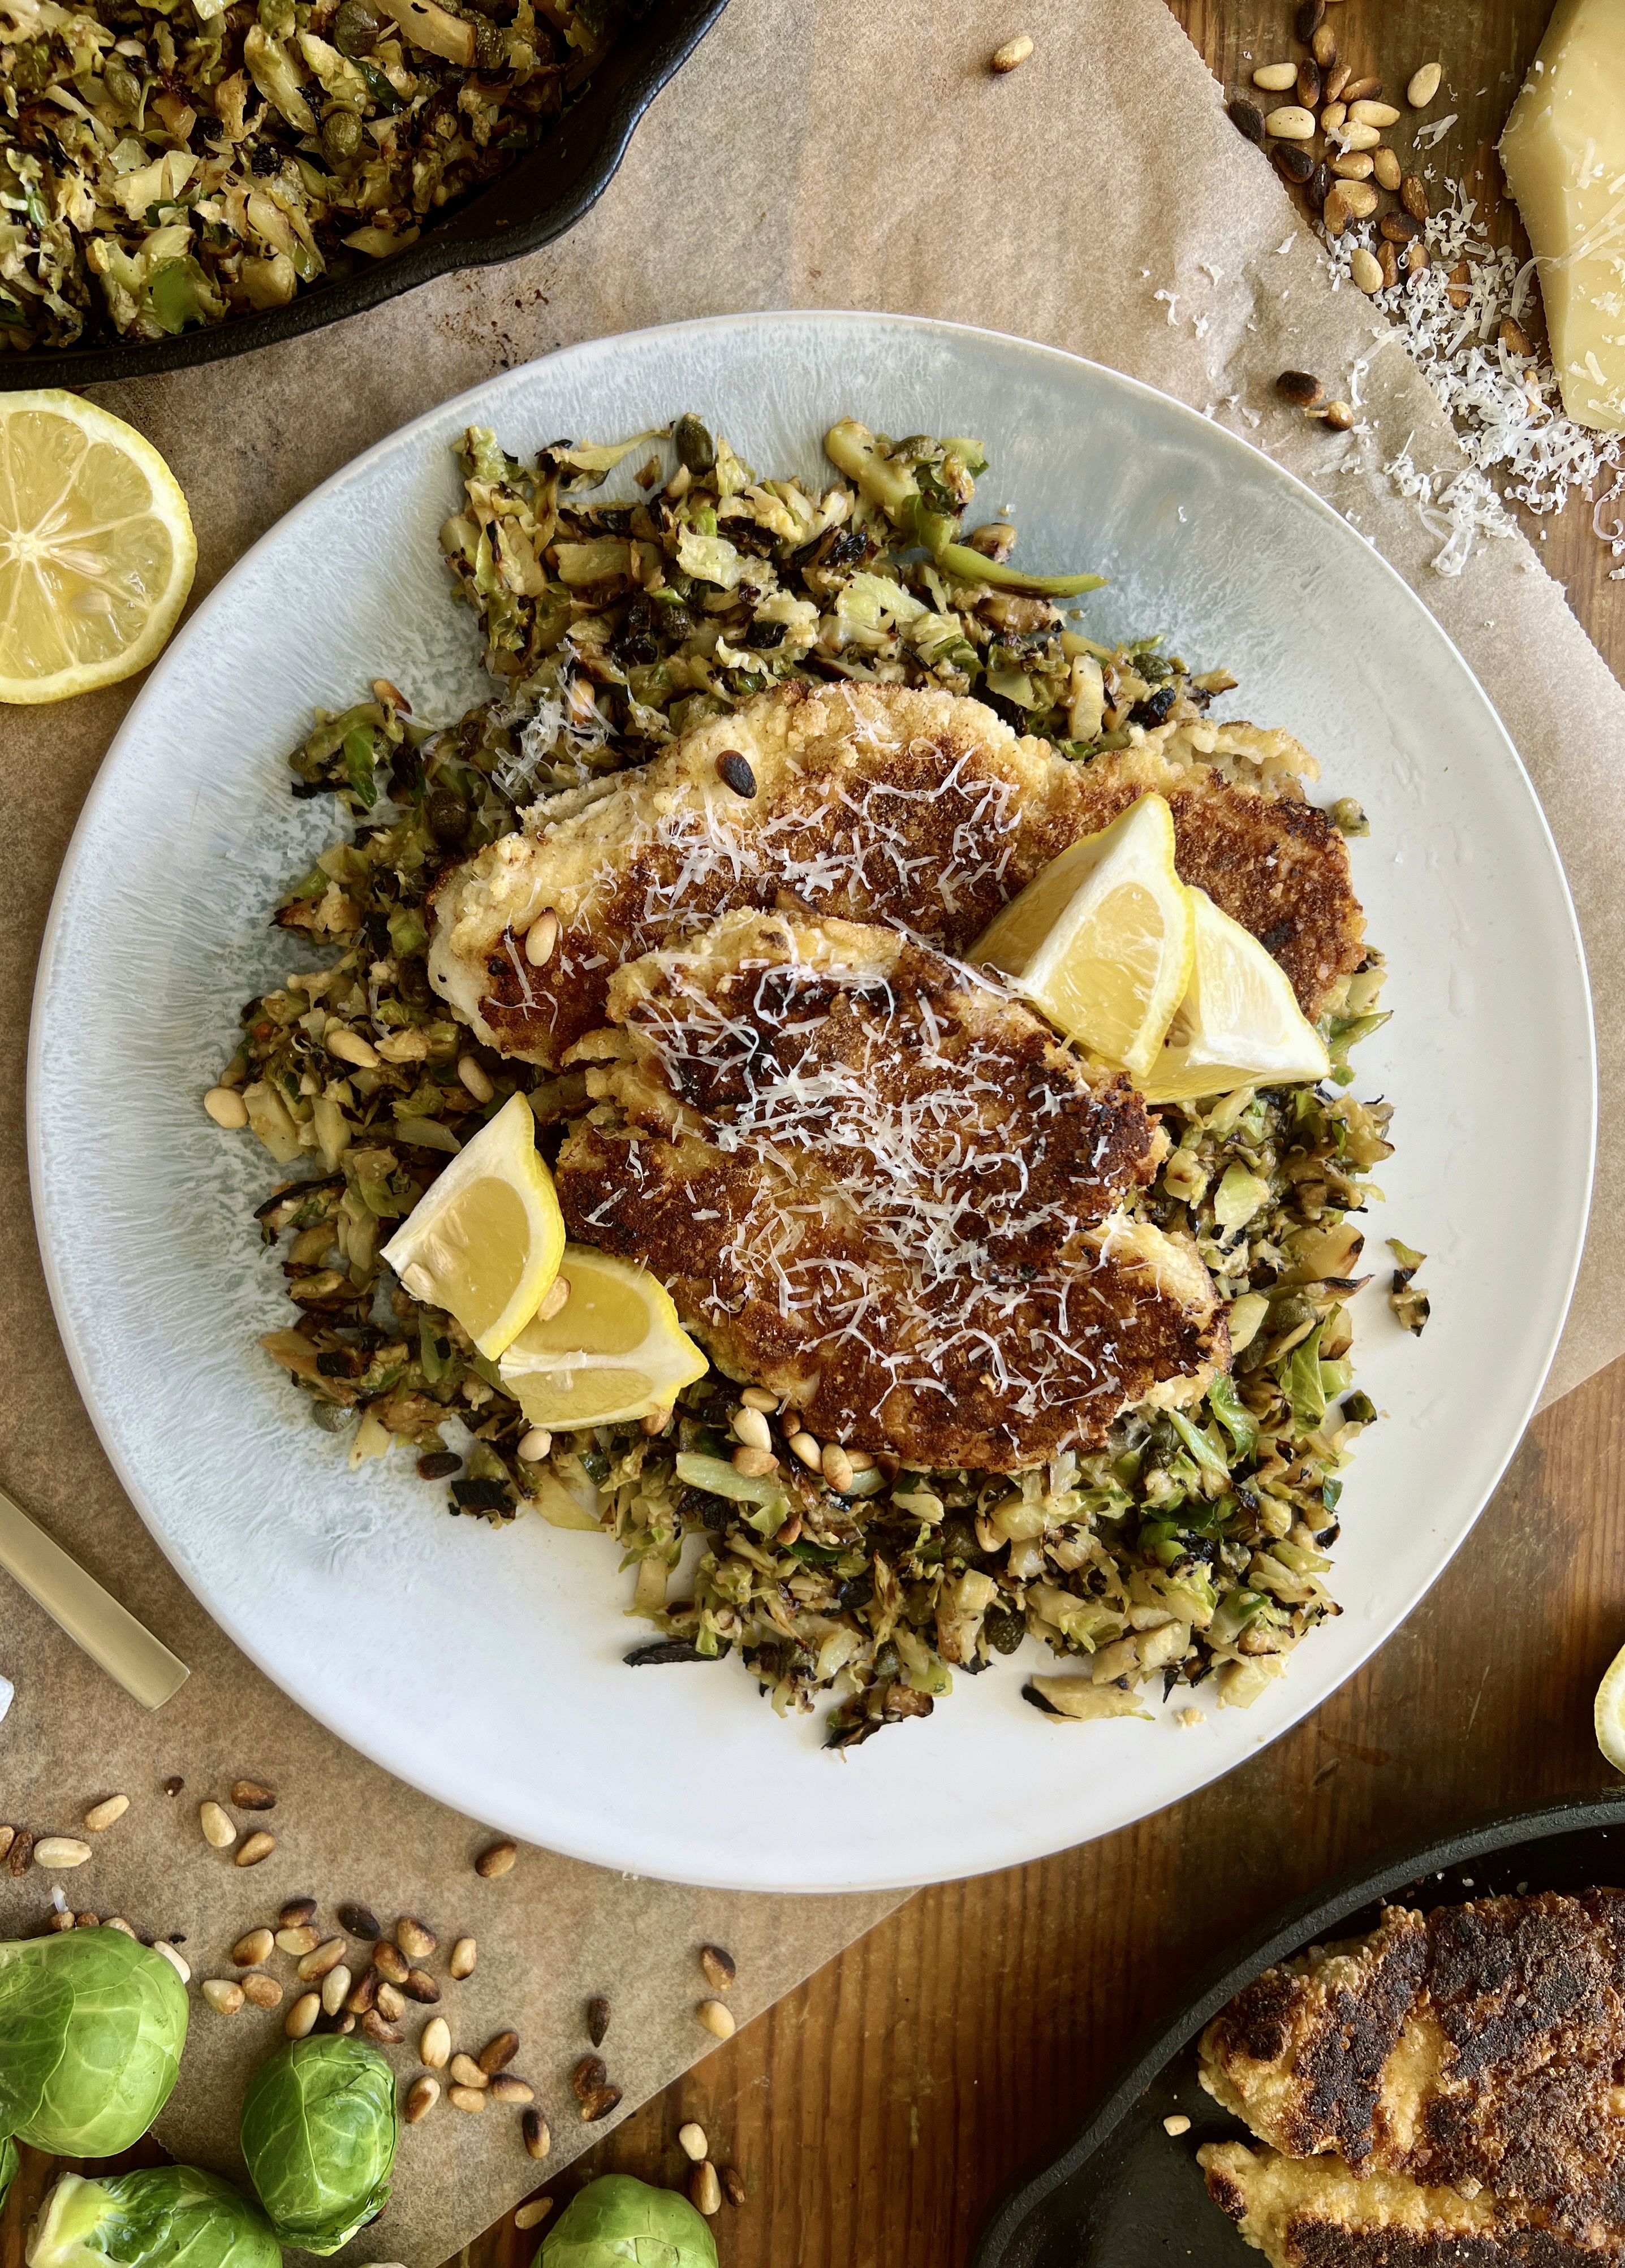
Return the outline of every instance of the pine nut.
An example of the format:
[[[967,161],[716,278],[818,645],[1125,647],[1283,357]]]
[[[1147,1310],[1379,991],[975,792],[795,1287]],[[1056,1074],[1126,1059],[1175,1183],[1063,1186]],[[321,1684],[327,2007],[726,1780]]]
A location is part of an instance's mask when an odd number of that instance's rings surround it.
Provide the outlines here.
[[[347,2010],[355,2014],[362,2015],[376,2006],[379,1992],[385,1988],[376,1971],[369,1969],[358,1979],[346,2002]]]
[[[1369,178],[1373,171],[1373,159],[1367,152],[1350,152],[1331,160],[1330,172],[1342,180],[1358,180]]]
[[[816,1438],[803,1430],[790,1436],[789,1446],[793,1453],[803,1465],[814,1471],[821,1470],[823,1448]]]
[[[238,1830],[227,1814],[218,1803],[210,1800],[201,1804],[199,1815],[200,1824],[204,1839],[212,1848],[229,1849],[236,1841]]]
[[[1499,344],[1511,352],[1525,357],[1532,352],[1531,343],[1527,335],[1517,321],[1510,317],[1503,320],[1499,327],[1498,340]]]
[[[1324,422],[1334,431],[1351,431],[1354,422],[1353,411],[1348,405],[1340,401],[1333,401],[1327,404],[1323,413]]]
[[[248,1118],[247,1108],[241,1095],[232,1089],[218,1086],[206,1092],[203,1097],[203,1106],[207,1114],[217,1125],[225,1130],[237,1130],[247,1125]]]
[[[240,1868],[258,1865],[274,1852],[276,1845],[275,1837],[267,1831],[260,1830],[248,1836],[234,1853],[234,1864]]]
[[[1407,88],[1407,100],[1414,109],[1423,109],[1431,102],[1438,90],[1442,77],[1442,65],[1437,62],[1430,62],[1420,67],[1411,78]]]
[[[764,1388],[752,1386],[742,1389],[740,1398],[742,1404],[746,1407],[769,1416],[776,1412],[779,1406],[779,1397]]]
[[[391,1940],[381,1940],[373,1948],[372,1964],[380,1975],[396,1984],[403,1984],[410,1974],[410,1965],[397,1946]]]
[[[703,2128],[696,2123],[691,2122],[679,2128],[677,2138],[678,2143],[691,2161],[698,2163],[708,2157],[709,2152],[708,2139]]]
[[[545,2159],[550,2149],[550,2132],[546,2119],[537,2110],[532,2109],[523,2111],[521,2121],[521,2131],[527,2153],[534,2160]]]
[[[260,1966],[270,1957],[275,1943],[273,1933],[268,1927],[258,1927],[247,1933],[233,1948],[232,1958],[238,1966],[246,1968]]]
[[[696,2167],[691,2177],[689,2188],[691,2201],[700,2213],[708,2218],[713,2216],[720,2211],[722,2200],[720,2183],[715,2169],[706,2160]]]
[[[373,1045],[358,1033],[342,1027],[324,1035],[324,1045],[331,1055],[358,1068],[375,1069],[380,1066],[380,1058]]]
[[[1341,91],[1343,97],[1350,105],[1358,100],[1373,99],[1380,96],[1382,90],[1382,81],[1374,75],[1367,75],[1348,82]]]
[[[1369,218],[1376,210],[1378,202],[1377,191],[1367,182],[1349,182],[1343,185],[1343,195],[1350,211],[1356,219]]]
[[[1346,106],[1340,102],[1331,102],[1325,107],[1320,114],[1320,125],[1324,133],[1331,134],[1342,125],[1347,114]]]
[[[1414,217],[1422,221],[1428,218],[1429,209],[1426,186],[1419,176],[1413,175],[1403,178],[1400,192],[1402,207]]]
[[[397,1987],[385,1980],[377,1980],[372,1999],[372,2005],[381,2018],[390,2024],[398,2023],[406,2013],[406,1999]]]
[[[203,1981],[200,1988],[202,1995],[210,2006],[224,2015],[231,2015],[239,2012],[244,2005],[246,1996],[240,1984],[234,1981],[211,1978]]]
[[[79,1929],[100,1927],[101,1924],[100,1916],[87,1911],[73,1916],[73,1926]]]
[[[715,1992],[726,1992],[736,1982],[737,1968],[734,1957],[722,1948],[707,1943],[700,1948],[699,1959],[703,1972]]]
[[[1352,217],[1344,183],[1338,182],[1332,188],[1326,200],[1322,213],[1323,223],[1329,235],[1335,236],[1341,233]]]
[[[831,1443],[824,1447],[821,1459],[823,1476],[836,1493],[844,1495],[851,1489],[853,1476],[853,1468],[846,1452],[838,1444]]]
[[[503,2072],[492,2077],[489,2089],[491,2100],[520,2104],[529,2104],[535,2101],[535,2089],[519,2075]]]
[[[543,966],[551,957],[557,946],[559,934],[559,923],[556,911],[544,910],[531,924],[526,934],[525,946],[527,961],[535,968]]]
[[[454,2085],[447,2089],[447,2101],[455,2108],[465,2112],[475,2114],[483,2113],[486,2106],[484,2092],[465,2085]]]
[[[552,1438],[550,1432],[541,1428],[532,1428],[523,1435],[517,1446],[517,1454],[522,1462],[540,1464],[551,1454]]]
[[[1380,130],[1377,126],[1355,120],[1351,107],[1349,119],[1339,131],[1337,138],[1346,152],[1361,153],[1374,150],[1381,141]]]
[[[299,1997],[292,2004],[284,2020],[284,2031],[290,2038],[303,2038],[311,2033],[321,2011],[321,1996],[313,1991]]]
[[[38,1839],[33,1845],[33,1862],[36,1867],[53,1871],[72,1870],[88,1861],[92,1855],[90,1845],[78,1838],[56,1836],[48,1836]]]
[[[366,2036],[380,2044],[399,2044],[403,2036],[397,2025],[386,2019],[379,2008],[373,2007],[361,2017],[361,2027]]]
[[[1391,289],[1398,283],[1398,269],[1397,256],[1392,241],[1385,235],[1378,252],[1378,265],[1384,288]]]
[[[275,1808],[277,1800],[274,1791],[262,1783],[247,1778],[240,1778],[233,1782],[230,1791],[231,1802],[239,1808],[255,1811],[269,1810]]]
[[[733,1430],[737,1440],[746,1446],[763,1450],[769,1450],[772,1447],[772,1436],[764,1414],[752,1405],[740,1408],[735,1414],[732,1422]]]
[[[1373,295],[1382,288],[1383,281],[1380,265],[1370,251],[1363,247],[1356,250],[1352,256],[1350,265],[1351,279],[1360,290],[1368,295]]]
[[[414,1917],[403,1916],[398,1920],[394,1940],[413,1962],[422,1962],[431,1956],[438,1948],[439,1937]]]
[[[191,1974],[189,1967],[174,1946],[166,1940],[159,1939],[153,1941],[152,1949],[165,1958],[176,1971],[183,1984],[189,1981]]]
[[[1430,256],[1424,242],[1420,239],[1413,240],[1407,247],[1404,256],[1404,264],[1409,273],[1419,273],[1430,266]]]
[[[278,1981],[261,1972],[254,1972],[240,1979],[246,1999],[257,2007],[268,2010],[278,2007],[284,1997],[284,1988]]]
[[[443,2017],[435,2016],[426,2023],[420,2036],[418,2048],[420,2061],[432,2069],[443,2069],[450,2058],[450,2029]]]
[[[595,2053],[580,2058],[572,2073],[571,2083],[572,2091],[580,2102],[583,2102],[607,2081],[607,2069],[602,2058]]]
[[[457,1940],[452,1948],[448,1962],[449,1973],[454,1979],[464,1980],[474,1972],[477,1958],[477,1942],[474,1937],[463,1937]]]
[[[475,1861],[475,1871],[483,1879],[497,1879],[505,1875],[513,1868],[518,1856],[517,1846],[511,1841],[503,1840],[491,1845]]]
[[[414,1966],[410,1971],[402,1989],[410,1998],[421,2004],[437,2004],[441,1996],[439,1985],[424,1970]]]
[[[563,1310],[571,1297],[571,1284],[567,1278],[558,1275],[538,1305],[534,1320],[543,1322],[550,1321]]]
[[[1334,105],[1342,99],[1352,77],[1352,68],[1347,64],[1339,64],[1332,70],[1326,82],[1324,92]]]
[[[1297,73],[1296,63],[1284,62],[1257,67],[1252,74],[1252,85],[1267,92],[1282,92],[1295,85]]]
[[[1446,296],[1452,306],[1459,310],[1466,307],[1471,298],[1471,271],[1468,262],[1463,259],[1449,273]]]
[[[1368,99],[1350,101],[1348,108],[1349,120],[1359,124],[1384,129],[1398,123],[1401,114],[1393,106]]]
[[[1321,26],[1316,32],[1311,43],[1311,52],[1317,63],[1323,71],[1328,71],[1335,63],[1337,55],[1335,35],[1332,26],[1328,23]]]
[[[726,2005],[717,1999],[708,1999],[698,2004],[697,2013],[701,2024],[719,2040],[725,2040],[732,2036],[736,2029],[735,2018]]]
[[[649,1411],[639,1420],[640,1429],[646,1437],[654,1438],[665,1432],[670,1425],[673,1415],[673,1405],[666,1404]]]
[[[1021,35],[996,48],[990,60],[990,68],[994,74],[1004,75],[1015,70],[1030,56],[1034,50],[1034,42],[1030,36]]]
[[[328,1975],[343,1961],[347,1948],[344,1938],[336,1936],[327,1940],[299,1960],[296,1972],[302,1982],[315,1982]]]
[[[414,2124],[421,2121],[439,2099],[440,2087],[439,2080],[432,2076],[424,2075],[417,2079],[409,2088],[405,2100],[404,2114],[408,2123]]]
[[[301,1896],[286,1901],[279,1911],[277,1918],[279,1929],[294,1929],[303,1927],[312,1922],[317,1910],[316,1901],[314,1897]],[[317,1941],[313,1933],[311,1943]]]
[[[528,2230],[539,2225],[552,2209],[553,2202],[551,2197],[544,2197],[516,2207],[513,2217],[515,2229]]]
[[[102,1833],[118,1821],[129,1808],[129,1800],[127,1795],[118,1794],[110,1797],[91,1808],[84,1816],[83,1824],[87,1832]]]
[[[449,2071],[451,2079],[462,2086],[482,2090],[489,2086],[490,2077],[475,2060],[464,2052],[459,2051],[450,2058]]]
[[[5,1863],[7,1873],[14,1879],[25,1874],[32,1859],[33,1837],[30,1830],[25,1828],[14,1830],[8,1842]]]
[[[358,1904],[350,1903],[338,1906],[336,1918],[348,1933],[363,1939],[370,1942],[377,1940],[382,1933],[377,1918],[368,1908]]]
[[[1311,58],[1300,63],[1296,70],[1296,93],[1299,105],[1313,111],[1317,109],[1322,99],[1322,85],[1318,65]]]
[[[779,1459],[771,1450],[742,1445],[733,1452],[731,1462],[735,1469],[745,1476],[755,1478],[766,1477],[779,1469]]]
[[[1299,105],[1284,105],[1267,114],[1265,122],[1267,133],[1274,138],[1297,141],[1312,139],[1317,122],[1311,111]]]
[[[338,2014],[351,1988],[353,1980],[351,1970],[342,1962],[327,1973],[321,1981],[321,1998],[324,2013],[330,2016]]]
[[[518,2034],[511,2029],[506,2029],[493,2036],[480,2052],[476,2061],[481,2071],[489,2075],[500,2072],[511,2063],[518,2053],[521,2043]],[[595,2045],[602,2040],[603,2031],[595,2034]]]
[[[1399,158],[1394,151],[1385,145],[1378,149],[1373,154],[1373,166],[1375,178],[1382,188],[1392,193],[1400,191],[1402,177]]]
[[[483,1104],[491,1101],[494,1094],[494,1086],[484,1068],[473,1055],[463,1055],[459,1058],[456,1068],[459,1079],[476,1101]]]
[[[126,1918],[121,1916],[113,1916],[106,1918],[102,1926],[115,1930],[132,1939],[136,1938],[137,1933]]]
[[[314,1949],[319,1941],[319,1933],[307,1925],[280,1928],[276,1933],[274,1942],[277,1948],[292,1956],[302,1956]]]
[[[744,2179],[735,2168],[730,2165],[720,2169],[720,2177],[724,2193],[731,2205],[737,2207],[745,2204],[748,2194]]]
[[[619,2088],[606,2084],[595,2090],[581,2104],[580,2117],[583,2123],[595,2123],[610,2114],[620,2104],[623,2091]]]

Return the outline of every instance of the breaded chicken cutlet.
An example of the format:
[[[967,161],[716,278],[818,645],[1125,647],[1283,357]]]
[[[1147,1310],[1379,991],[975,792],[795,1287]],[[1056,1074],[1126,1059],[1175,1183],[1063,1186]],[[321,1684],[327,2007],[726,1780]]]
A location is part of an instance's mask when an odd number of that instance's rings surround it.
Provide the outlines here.
[[[1173,808],[1178,872],[1261,939],[1284,967],[1311,1020],[1362,957],[1364,920],[1350,884],[1347,845],[1330,817],[1304,799],[1297,779],[1315,766],[1291,736],[1245,725],[1183,725],[1152,728],[1133,747],[1073,764],[1039,739],[1019,738],[983,704],[943,692],[864,682],[820,687],[794,680],[699,726],[646,766],[537,805],[522,831],[500,838],[448,874],[434,893],[430,981],[481,1038],[506,1053],[554,1069],[573,1042],[602,1023],[613,969],[734,909],[790,904],[815,917],[895,924],[944,953],[964,955],[996,913],[1056,856],[1154,788]],[[539,967],[527,951],[533,925],[551,911],[560,932]]]
[[[1202,2085],[1260,2138],[1293,2159],[1333,2153],[1360,2177],[1378,2175],[1466,2196],[1492,2195],[1501,2208],[1577,2242],[1625,2243],[1625,1893],[1600,1889],[1574,1898],[1555,1893],[1481,1900],[1423,1914],[1392,1908],[1370,1938],[1324,1948],[1259,1976],[1206,2030],[1200,2052]]]
[[[570,1234],[648,1265],[721,1370],[790,1398],[813,1432],[928,1469],[1027,1467],[1073,1444],[1097,1444],[1125,1406],[1199,1396],[1228,1355],[1227,1330],[1211,1279],[1190,1241],[1122,1218],[1117,1210],[1152,1178],[1167,1142],[1126,1078],[1089,1068],[1002,987],[889,928],[737,911],[685,943],[623,966],[609,985],[609,1027],[578,1046],[596,1107],[565,1142],[555,1178]]]
[[[1543,2224],[1541,2219],[1482,2191],[1471,2198],[1449,2187],[1425,2187],[1402,2176],[1375,2174],[1360,2180],[1339,2160],[1323,2157],[1301,2161],[1229,2142],[1208,2146],[1197,2153],[1214,2201],[1238,2224],[1240,2234],[1276,2268],[1605,2268],[1622,2257],[1618,2243],[1604,2236],[1597,2243]]]

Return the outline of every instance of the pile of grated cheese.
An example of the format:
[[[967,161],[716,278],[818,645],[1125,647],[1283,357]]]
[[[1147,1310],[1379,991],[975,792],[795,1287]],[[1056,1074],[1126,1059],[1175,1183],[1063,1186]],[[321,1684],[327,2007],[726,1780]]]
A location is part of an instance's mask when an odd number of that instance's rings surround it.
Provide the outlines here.
[[[1459,181],[1445,180],[1439,209],[1422,225],[1431,265],[1373,296],[1372,305],[1392,319],[1392,333],[1411,357],[1454,422],[1469,468],[1450,475],[1427,475],[1415,466],[1407,446],[1383,468],[1399,493],[1414,499],[1442,546],[1432,564],[1441,575],[1459,575],[1479,539],[1512,534],[1516,526],[1502,500],[1513,500],[1537,516],[1561,511],[1573,489],[1594,500],[1593,526],[1617,558],[1625,558],[1625,522],[1615,504],[1625,491],[1621,436],[1595,433],[1564,415],[1556,374],[1544,350],[1519,354],[1500,341],[1503,320],[1525,324],[1533,297],[1533,261],[1520,262],[1511,247],[1492,245],[1474,199]],[[1326,240],[1335,290],[1352,284],[1350,263],[1356,248],[1377,249],[1376,217]],[[1353,372],[1351,402],[1357,407],[1365,364]],[[1451,291],[1467,293],[1465,306],[1453,305]],[[1451,279],[1465,262],[1466,280]]]

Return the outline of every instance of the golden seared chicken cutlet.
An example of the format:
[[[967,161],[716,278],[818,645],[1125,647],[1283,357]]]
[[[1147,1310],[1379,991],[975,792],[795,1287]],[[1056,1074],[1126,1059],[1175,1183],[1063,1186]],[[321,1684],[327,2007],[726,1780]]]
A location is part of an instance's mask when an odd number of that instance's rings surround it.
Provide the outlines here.
[[[1334,2153],[1360,2176],[1383,2175],[1474,2196],[1481,2191],[1570,2239],[1625,2242],[1625,1892],[1599,1889],[1574,1897],[1554,1894],[1476,1900],[1427,1914],[1390,1909],[1370,1938],[1324,1948],[1260,1975],[1208,2028],[1200,2048],[1202,2085],[1266,2142],[1295,2159]]]
[[[1276,2268],[1606,2268],[1621,2258],[1620,2248],[1605,2237],[1598,2243],[1544,2224],[1540,2217],[1496,2200],[1487,2190],[1470,2197],[1449,2187],[1425,2187],[1400,2175],[1372,2174],[1361,2180],[1336,2158],[1298,2160],[1230,2142],[1205,2146],[1197,2153],[1212,2198],[1238,2224],[1240,2234]]]
[[[724,1372],[790,1398],[813,1432],[927,1469],[1025,1467],[1074,1444],[1096,1444],[1126,1405],[1198,1397],[1229,1356],[1226,1327],[1212,1282],[1191,1242],[1122,1218],[1118,1209],[1153,1177],[1167,1142],[1126,1078],[1091,1068],[1001,986],[892,929],[736,910],[686,943],[624,965],[609,986],[609,1027],[578,1044],[595,1107],[564,1144],[555,1176],[570,1235],[643,1262],[668,1286],[683,1317]]]
[[[557,796],[532,809],[523,830],[497,840],[449,874],[434,893],[430,981],[482,1039],[506,1053],[554,1069],[574,1042],[602,1023],[613,969],[734,909],[790,905],[815,917],[893,924],[947,954],[964,954],[996,913],[1060,852],[1153,787],[1174,806],[1179,871],[1277,953],[1312,1018],[1340,976],[1358,965],[1363,928],[1341,836],[1297,784],[1314,763],[1290,737],[1244,725],[1171,725],[1141,733],[1135,747],[1083,765],[1065,761],[1043,740],[1017,737],[983,704],[942,692],[866,682],[823,687],[794,681],[697,728],[643,768]],[[559,932],[538,966],[528,941],[550,911]]]

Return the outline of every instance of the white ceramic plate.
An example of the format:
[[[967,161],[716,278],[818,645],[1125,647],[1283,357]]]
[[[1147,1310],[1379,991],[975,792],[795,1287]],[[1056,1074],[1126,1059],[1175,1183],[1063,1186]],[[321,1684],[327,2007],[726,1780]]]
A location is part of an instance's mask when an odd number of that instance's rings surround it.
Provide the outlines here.
[[[281,521],[212,593],[161,660],[108,755],[65,863],[40,969],[29,1062],[33,1195],[59,1323],[105,1447],[164,1550],[237,1644],[318,1719],[406,1779],[515,1835],[624,1869],[725,1886],[808,1889],[908,1885],[1030,1859],[1151,1813],[1236,1764],[1323,1699],[1393,1630],[1444,1566],[1493,1488],[1528,1417],[1562,1324],[1583,1238],[1592,1152],[1595,1076],[1582,951],[1555,851],[1515,751],[1465,664],[1403,582],[1324,504],[1243,443],[1144,387],[1058,352],[962,328],[860,313],[732,317],[591,343],[504,375],[380,444]],[[820,1749],[818,1720],[779,1721],[737,1664],[627,1672],[621,1656],[639,1636],[612,1546],[594,1535],[449,1520],[402,1454],[357,1476],[255,1342],[287,1314],[249,1213],[273,1175],[256,1144],[218,1133],[198,1106],[232,1043],[240,1002],[310,955],[265,926],[274,894],[329,836],[332,806],[291,800],[284,762],[316,703],[340,707],[381,672],[425,714],[450,716],[480,692],[472,616],[449,604],[435,531],[459,491],[448,444],[471,421],[521,453],[563,435],[610,438],[694,409],[760,468],[821,474],[820,434],[843,413],[890,432],[975,432],[992,453],[982,501],[1010,504],[1034,565],[1108,573],[1089,619],[1104,634],[1170,630],[1183,655],[1240,677],[1225,712],[1289,726],[1322,760],[1324,792],[1357,796],[1372,823],[1353,856],[1373,936],[1391,957],[1392,1023],[1360,1050],[1358,1090],[1397,1103],[1387,1207],[1372,1228],[1423,1248],[1434,1317],[1419,1342],[1392,1322],[1379,1281],[1360,1300],[1359,1378],[1381,1410],[1346,1491],[1333,1583],[1344,1609],[1250,1713],[1213,1712],[1203,1725],[1047,1722],[1020,1698],[1024,1662],[1005,1663],[843,1761]]]

